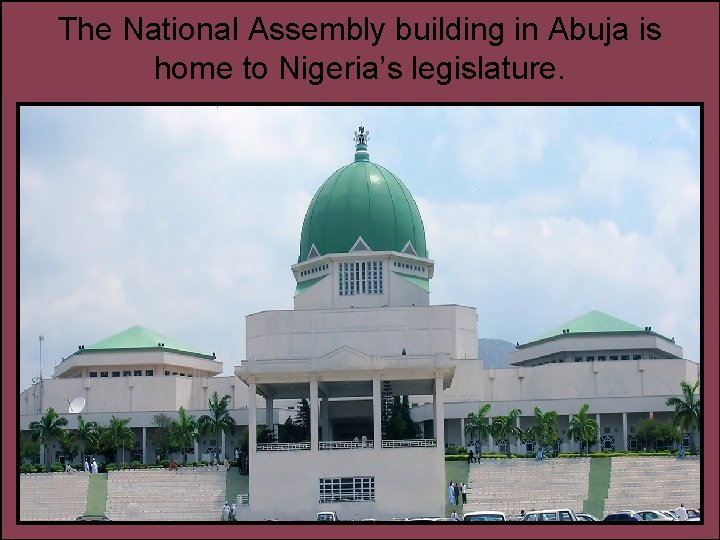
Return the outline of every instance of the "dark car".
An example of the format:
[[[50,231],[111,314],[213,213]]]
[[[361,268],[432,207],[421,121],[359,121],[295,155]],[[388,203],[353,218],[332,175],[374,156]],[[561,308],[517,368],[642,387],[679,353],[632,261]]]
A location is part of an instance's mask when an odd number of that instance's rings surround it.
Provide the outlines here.
[[[603,522],[639,522],[643,521],[641,516],[634,512],[620,512],[616,513],[611,513],[604,517]]]
[[[107,516],[103,515],[84,515],[76,517],[76,521],[85,522],[111,521]]]

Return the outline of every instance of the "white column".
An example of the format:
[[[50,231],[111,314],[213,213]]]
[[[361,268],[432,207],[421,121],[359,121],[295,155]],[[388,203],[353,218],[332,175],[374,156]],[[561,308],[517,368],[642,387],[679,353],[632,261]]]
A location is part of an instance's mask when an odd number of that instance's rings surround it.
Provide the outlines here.
[[[516,451],[519,455],[520,451],[521,443],[520,439],[516,439]],[[517,417],[516,418],[516,428],[520,429],[520,416],[519,416]],[[508,445],[510,445],[510,439],[508,439]],[[523,454],[525,450],[524,446],[523,445]]]
[[[567,450],[568,452],[572,452],[572,444],[573,444],[569,435],[567,437]],[[571,425],[571,423],[573,416],[572,414],[568,414],[568,430],[566,434],[568,433]]]
[[[224,429],[221,429],[221,448],[220,457],[219,461],[222,461],[226,455],[225,444],[225,433]]]
[[[266,406],[265,410],[266,414],[265,423],[268,430],[274,430],[274,404],[273,399],[266,397],[265,400]]]
[[[598,426],[597,443],[597,451],[602,451],[601,442],[600,444],[602,430],[600,422],[600,414],[596,412],[596,421]]]
[[[378,449],[382,448],[382,428],[381,405],[382,401],[381,390],[381,381],[377,378],[373,378],[372,382],[373,392],[373,438],[374,448]]]
[[[435,381],[434,398],[434,418],[435,436],[437,443],[437,447],[444,452],[445,447],[444,426],[444,406],[443,383],[443,377],[436,377]]]
[[[249,384],[248,401],[248,443],[249,441],[248,449],[249,465],[252,469],[253,463],[253,459],[256,453],[257,437],[256,427],[257,427],[256,389],[256,384],[254,381]]]
[[[197,438],[195,438],[193,442],[194,442],[194,446],[195,460],[196,462],[200,461],[199,448],[199,444]]]
[[[492,435],[491,432],[488,436],[488,448],[490,452],[494,451],[494,440]],[[492,424],[493,419],[492,417],[488,417],[488,422],[491,426]],[[509,440],[508,443],[509,445]]]
[[[143,459],[142,463],[147,464],[146,446],[147,438],[147,434],[146,429],[147,429],[144,425],[142,428],[142,453]]]
[[[624,440],[622,447],[626,452],[628,449],[628,444],[627,421],[627,413],[623,411],[622,416],[623,439],[623,442]]]
[[[459,446],[465,447],[465,418],[460,418],[460,425],[461,445]]]
[[[313,452],[317,452],[319,447],[318,426],[318,381],[314,377],[310,382],[310,420],[311,450]]]

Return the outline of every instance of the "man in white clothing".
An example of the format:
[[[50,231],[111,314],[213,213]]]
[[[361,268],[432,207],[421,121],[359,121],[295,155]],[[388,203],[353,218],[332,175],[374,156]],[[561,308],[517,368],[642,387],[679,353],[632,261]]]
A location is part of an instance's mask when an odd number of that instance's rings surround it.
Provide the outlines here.
[[[688,519],[688,515],[686,510],[682,502],[679,507],[675,510],[675,512],[678,518],[678,520],[682,521],[686,521]]]
[[[94,473],[98,473],[98,466],[94,457],[91,466],[91,472]]]
[[[230,507],[227,501],[226,501],[223,507],[222,512],[222,521],[229,521],[230,509]]]

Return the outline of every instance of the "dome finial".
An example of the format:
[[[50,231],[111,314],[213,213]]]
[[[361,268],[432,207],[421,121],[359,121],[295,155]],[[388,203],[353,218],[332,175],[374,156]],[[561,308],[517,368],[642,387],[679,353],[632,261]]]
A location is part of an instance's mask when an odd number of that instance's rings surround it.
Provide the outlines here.
[[[357,131],[354,132],[354,139],[356,146],[355,161],[369,161],[369,154],[367,150],[367,144],[369,140],[369,130],[366,130],[361,123]]]

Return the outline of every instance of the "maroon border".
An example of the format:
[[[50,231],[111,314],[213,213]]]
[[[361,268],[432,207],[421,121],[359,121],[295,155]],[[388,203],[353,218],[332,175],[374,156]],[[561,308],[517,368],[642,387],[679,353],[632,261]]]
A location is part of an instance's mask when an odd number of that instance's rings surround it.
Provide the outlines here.
[[[706,413],[703,447],[708,451],[703,461],[704,507],[718,508],[718,151],[718,3],[714,2],[618,3],[412,3],[297,3],[2,3],[2,211],[2,322],[4,370],[3,385],[3,449],[16,448],[18,324],[18,220],[17,103],[277,102],[332,103],[484,102],[569,103],[703,103],[703,206],[702,210],[703,326],[703,383],[711,387],[702,394]],[[271,69],[281,55],[305,55],[314,59],[394,59],[409,67],[412,54],[434,61],[478,56],[524,60],[551,59],[564,79],[524,81],[457,81],[445,86],[404,76],[401,80],[331,81],[314,87],[305,81],[281,80],[275,75],[260,81],[248,81],[237,75],[227,81],[154,81],[154,55],[169,59],[231,60],[237,70],[243,57],[265,61]],[[140,15],[152,20],[174,15],[180,20],[225,20],[238,15],[242,34],[256,16],[279,21],[343,21],[350,17],[388,23],[383,40],[376,48],[365,42],[268,42],[241,38],[235,42],[123,42],[122,17]],[[664,37],[658,41],[599,42],[543,40],[531,43],[512,42],[508,37],[500,48],[481,42],[397,42],[392,37],[394,18],[423,21],[435,16],[462,17],[489,22],[503,21],[508,35],[517,15],[546,28],[557,15],[596,23],[626,21],[633,36],[640,17],[660,23]],[[544,538],[579,537],[577,527],[500,528],[452,529],[453,524],[421,525],[368,524],[321,527],[317,525],[255,524],[242,527],[243,536],[310,538],[388,536],[399,538],[430,538],[451,535]],[[2,536],[8,538],[54,537],[59,538],[123,537],[151,535],[158,538],[236,537],[239,530],[210,523],[195,525],[16,525],[17,481],[12,464],[2,483]],[[703,525],[682,527],[584,527],[581,536],[590,538],[631,535],[638,538],[720,538],[717,512],[707,512]],[[58,16],[81,16],[94,22],[109,21],[117,35],[107,41],[66,41]]]

